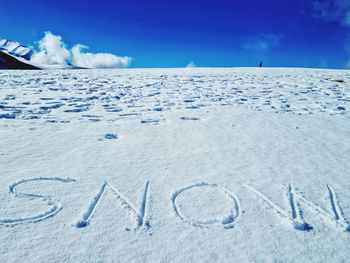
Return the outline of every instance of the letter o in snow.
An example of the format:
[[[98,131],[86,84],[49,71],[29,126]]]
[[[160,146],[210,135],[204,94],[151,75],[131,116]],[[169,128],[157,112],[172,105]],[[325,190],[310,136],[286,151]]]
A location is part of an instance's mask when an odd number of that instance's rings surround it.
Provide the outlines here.
[[[234,194],[224,187],[220,186],[216,184],[212,184],[201,182],[202,183],[197,183],[184,188],[177,191],[173,194],[172,199],[172,203],[176,214],[183,220],[194,226],[204,226],[208,227],[214,225],[220,225],[226,228],[232,228],[237,221],[241,215],[241,210],[238,198]],[[179,197],[188,191],[194,190],[196,188],[208,188],[212,191],[214,190],[220,192],[218,193],[224,194],[225,198],[228,198],[230,202],[229,212],[219,216],[212,218],[208,217],[207,219],[196,219],[192,218],[184,213],[182,208],[180,206],[180,202]]]

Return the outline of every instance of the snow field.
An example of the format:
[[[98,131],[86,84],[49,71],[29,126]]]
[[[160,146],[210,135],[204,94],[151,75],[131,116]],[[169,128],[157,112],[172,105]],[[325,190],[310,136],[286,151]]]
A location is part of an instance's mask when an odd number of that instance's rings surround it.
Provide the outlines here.
[[[0,173],[0,262],[7,262],[222,262],[346,262],[348,257],[350,205],[349,182],[348,178],[350,158],[349,89],[350,71],[306,69],[173,69],[142,70],[51,71],[30,72],[0,71]]]

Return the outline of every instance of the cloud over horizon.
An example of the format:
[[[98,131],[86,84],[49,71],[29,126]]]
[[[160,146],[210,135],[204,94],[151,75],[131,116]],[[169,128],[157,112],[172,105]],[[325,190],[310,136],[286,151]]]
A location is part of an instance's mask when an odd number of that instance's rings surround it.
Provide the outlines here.
[[[191,61],[184,67],[189,68],[196,68],[197,67],[195,63],[192,61]]]
[[[63,41],[61,36],[55,35],[48,31],[49,32],[45,32],[45,36],[39,41],[39,51],[35,52],[31,60],[32,61],[37,64],[45,66],[53,66],[57,65],[62,66],[75,66],[77,67],[102,69],[111,68],[124,68],[129,66],[131,62],[132,58],[126,56],[122,57],[109,53],[98,53],[82,52],[89,48],[85,45],[79,44],[74,45],[71,49],[68,49]]]
[[[350,1],[348,0],[314,0],[316,1],[312,1],[312,4],[314,12],[313,15],[314,17],[323,19],[327,21],[333,21],[337,22],[341,25],[345,26],[350,27]]]
[[[281,35],[269,33],[270,34],[264,33],[258,34],[260,35],[244,38],[241,44],[244,49],[250,50],[256,52],[264,52],[269,50],[274,47],[278,46],[282,37]]]
[[[346,40],[345,46],[345,50],[350,54],[350,0],[316,0],[312,1],[313,13],[313,17],[323,20],[327,22],[335,22],[342,26],[346,27],[348,30],[348,36]],[[345,68],[350,68],[350,59],[344,65]]]

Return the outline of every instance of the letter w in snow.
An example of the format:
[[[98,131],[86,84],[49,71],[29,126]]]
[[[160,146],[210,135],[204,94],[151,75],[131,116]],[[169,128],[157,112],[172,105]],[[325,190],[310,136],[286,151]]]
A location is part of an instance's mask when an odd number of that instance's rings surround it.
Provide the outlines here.
[[[312,229],[312,226],[306,223],[303,218],[299,203],[303,203],[309,209],[314,212],[322,219],[324,219],[330,222],[334,222],[336,226],[346,231],[350,231],[350,226],[347,219],[344,216],[340,206],[335,192],[331,186],[327,185],[328,194],[329,194],[330,205],[333,215],[322,208],[309,201],[303,196],[296,191],[293,185],[289,182],[288,189],[288,194],[289,202],[291,209],[291,213],[275,204],[268,197],[258,190],[246,184],[244,184],[245,187],[256,195],[270,206],[281,216],[286,219],[292,224],[295,229],[303,231],[308,231]]]

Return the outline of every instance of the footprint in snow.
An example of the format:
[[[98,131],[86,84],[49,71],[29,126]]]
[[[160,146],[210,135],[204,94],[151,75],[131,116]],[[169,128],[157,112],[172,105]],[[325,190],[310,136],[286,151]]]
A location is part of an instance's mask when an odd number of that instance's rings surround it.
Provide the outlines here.
[[[198,120],[202,120],[198,117],[180,117],[181,120],[191,120],[195,121]]]
[[[104,138],[107,139],[118,139],[118,138],[117,134],[109,133],[110,134],[105,134]]]
[[[140,121],[142,124],[151,124],[155,125],[160,123],[160,120],[158,119],[144,119]]]

